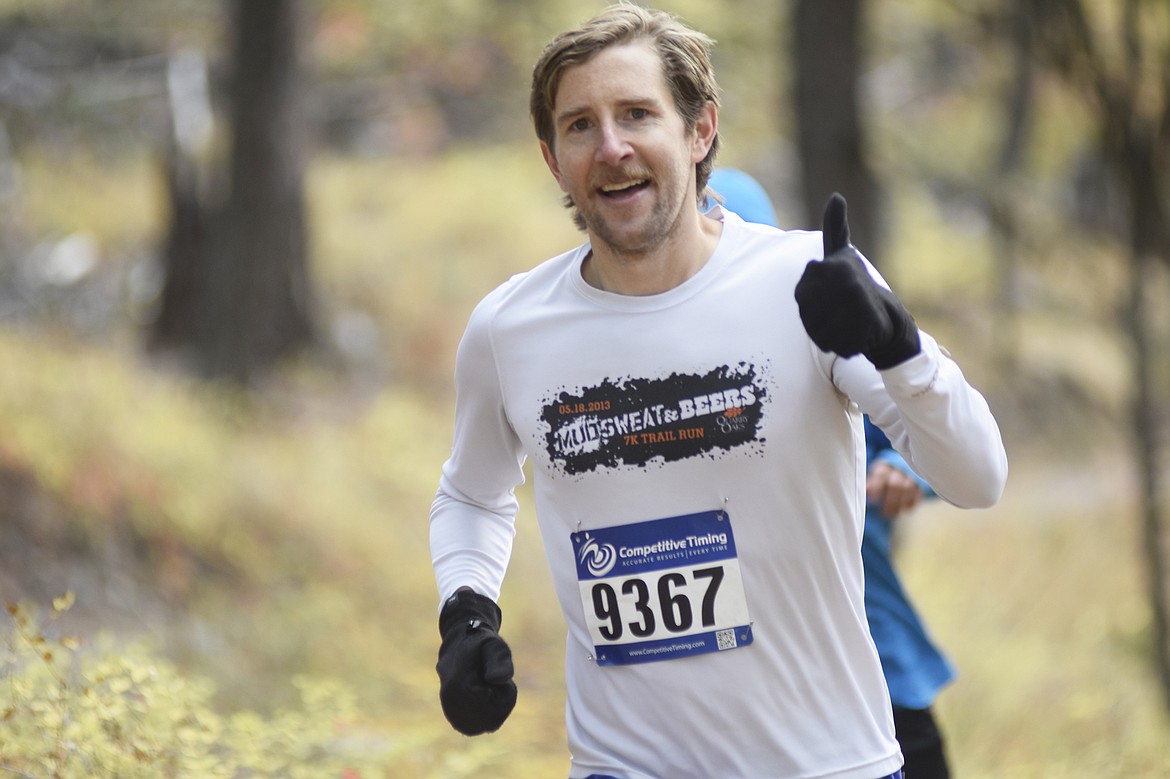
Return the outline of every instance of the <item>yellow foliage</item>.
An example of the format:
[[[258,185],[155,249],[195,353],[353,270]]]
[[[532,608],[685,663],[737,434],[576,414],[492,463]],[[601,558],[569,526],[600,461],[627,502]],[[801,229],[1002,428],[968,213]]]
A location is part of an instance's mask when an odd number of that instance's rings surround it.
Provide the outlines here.
[[[0,770],[18,776],[88,779],[97,776],[150,779],[165,777],[197,777],[201,779],[333,777],[351,779],[370,775],[390,746],[384,737],[352,738],[357,715],[352,695],[336,684],[298,678],[301,705],[265,719],[250,711],[224,717],[211,708],[212,685],[204,679],[184,677],[170,664],[139,645],[77,650],[45,636],[23,606],[8,604],[15,628],[0,650],[0,713],[5,735],[0,741]],[[55,647],[53,653],[39,649],[45,644]]]

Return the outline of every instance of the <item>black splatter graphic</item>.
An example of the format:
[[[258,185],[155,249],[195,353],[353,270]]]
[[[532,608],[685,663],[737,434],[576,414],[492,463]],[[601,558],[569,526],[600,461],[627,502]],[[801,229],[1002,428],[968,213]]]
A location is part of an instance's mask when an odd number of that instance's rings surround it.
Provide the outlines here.
[[[563,391],[544,404],[541,419],[548,428],[544,441],[552,463],[570,475],[625,465],[644,466],[656,457],[667,462],[724,451],[759,440],[759,433],[765,389],[753,366],[742,362],[736,366],[722,366],[702,375],[676,373],[664,379],[606,379],[594,387],[576,391]]]

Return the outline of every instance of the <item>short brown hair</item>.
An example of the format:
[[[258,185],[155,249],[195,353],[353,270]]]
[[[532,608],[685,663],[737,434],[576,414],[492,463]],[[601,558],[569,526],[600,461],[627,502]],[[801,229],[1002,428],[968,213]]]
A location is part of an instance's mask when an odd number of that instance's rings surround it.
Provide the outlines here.
[[[578,27],[559,34],[545,48],[534,68],[530,98],[530,112],[538,138],[555,151],[555,130],[553,109],[561,77],[567,68],[584,63],[596,53],[610,46],[647,39],[659,55],[676,109],[689,130],[695,127],[706,104],[719,105],[719,91],[710,57],[713,40],[706,35],[690,28],[672,14],[623,2],[609,6],[596,16]],[[717,133],[707,156],[696,165],[696,194],[700,202],[715,162],[719,141]]]

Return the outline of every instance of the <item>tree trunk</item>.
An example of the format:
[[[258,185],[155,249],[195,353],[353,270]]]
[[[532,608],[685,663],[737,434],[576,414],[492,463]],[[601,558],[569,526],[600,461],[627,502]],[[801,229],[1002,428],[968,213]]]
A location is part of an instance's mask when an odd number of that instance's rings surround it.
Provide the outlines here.
[[[180,350],[194,342],[197,333],[199,277],[207,234],[206,214],[199,198],[198,169],[196,161],[172,143],[164,162],[170,215],[168,231],[163,251],[166,274],[159,310],[152,324],[149,342],[151,349]]]
[[[1034,77],[1034,55],[1032,43],[1032,27],[1026,6],[1009,11],[1007,27],[1014,37],[1012,43],[1015,74],[1005,96],[1005,131],[993,182],[989,186],[989,213],[994,229],[997,287],[993,325],[993,351],[999,370],[1005,375],[1011,375],[1018,369],[1020,342],[1019,316],[1022,284],[1019,257],[1020,233],[1019,219],[1020,193],[1019,178],[1023,155],[1031,123]]]
[[[1160,455],[1157,404],[1146,293],[1156,253],[1164,244],[1163,227],[1165,210],[1160,203],[1156,156],[1156,137],[1153,132],[1144,132],[1131,121],[1124,123],[1124,153],[1118,155],[1129,183],[1131,216],[1130,284],[1127,323],[1133,353],[1134,393],[1132,404],[1133,444],[1138,477],[1142,551],[1145,561],[1148,596],[1151,605],[1153,657],[1166,708],[1170,712],[1170,567],[1167,562],[1170,555],[1160,497],[1162,493],[1159,465]]]
[[[1135,252],[1131,257],[1131,274],[1128,318],[1130,342],[1135,354],[1133,363],[1135,387],[1131,409],[1133,440],[1137,470],[1141,524],[1141,552],[1145,562],[1147,591],[1151,609],[1153,659],[1166,707],[1170,711],[1170,588],[1170,572],[1167,568],[1167,546],[1165,524],[1159,503],[1160,487],[1158,472],[1157,418],[1152,389],[1152,369],[1146,318],[1145,287],[1149,261]]]
[[[306,10],[302,0],[233,0],[236,39],[232,101],[232,144],[229,194],[222,220],[221,251],[209,252],[201,302],[197,348],[201,367],[207,375],[246,381],[312,340],[310,284],[307,273],[303,179],[304,129],[301,50],[305,34]]]
[[[202,373],[245,383],[313,340],[311,283],[308,276],[303,191],[303,163],[306,139],[302,107],[303,79],[301,58],[307,23],[304,0],[232,1],[231,31],[235,37],[230,124],[232,134],[231,155],[227,173],[201,170],[190,135],[209,129],[210,117],[206,94],[199,95],[199,79],[167,81],[172,89],[181,82],[180,94],[172,94],[174,133],[166,160],[172,219],[165,246],[166,279],[149,346],[190,355]],[[215,207],[204,201],[205,183],[214,183],[226,178],[226,196]]]
[[[876,179],[867,162],[865,128],[861,118],[859,95],[862,60],[861,40],[863,0],[797,0],[792,28],[799,155],[802,169],[801,185],[802,197],[812,228],[819,227],[824,204],[831,193],[837,191],[847,198],[852,240],[868,258],[880,267],[883,249],[878,210],[879,191]]]
[[[1120,181],[1125,181],[1129,222],[1129,287],[1124,326],[1132,348],[1133,394],[1130,407],[1131,443],[1139,487],[1141,555],[1144,564],[1152,625],[1152,659],[1166,707],[1170,712],[1170,551],[1162,508],[1161,457],[1158,404],[1162,394],[1155,389],[1155,354],[1165,356],[1152,350],[1146,286],[1156,259],[1170,262],[1170,208],[1163,197],[1170,184],[1170,160],[1163,151],[1170,132],[1170,72],[1142,66],[1146,62],[1167,62],[1170,55],[1166,40],[1142,13],[1155,7],[1140,0],[1124,0],[1116,48],[1124,54],[1119,63],[1102,55],[1083,0],[1027,0],[1026,5],[1038,37],[1038,52],[1072,84],[1082,88],[1095,99],[1104,159]],[[1162,104],[1151,98],[1161,94]]]
[[[169,54],[166,79],[169,111],[169,135],[163,160],[170,209],[168,230],[163,249],[166,277],[159,309],[149,335],[149,347],[168,351],[181,350],[193,344],[197,335],[199,281],[208,235],[208,215],[203,198],[206,182],[200,158],[213,134],[214,121],[209,91],[206,59],[199,50],[179,50]]]

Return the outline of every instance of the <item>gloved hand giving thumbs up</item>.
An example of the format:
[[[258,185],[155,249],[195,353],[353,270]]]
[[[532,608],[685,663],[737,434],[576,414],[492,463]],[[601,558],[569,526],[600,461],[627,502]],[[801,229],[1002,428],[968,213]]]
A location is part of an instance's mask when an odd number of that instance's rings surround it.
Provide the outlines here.
[[[849,240],[845,198],[833,192],[826,205],[823,222],[824,260],[810,261],[795,288],[800,317],[809,336],[822,351],[833,352],[845,358],[862,354],[879,370],[890,368],[918,354],[921,349],[917,326],[908,312],[895,295],[874,280]]]

